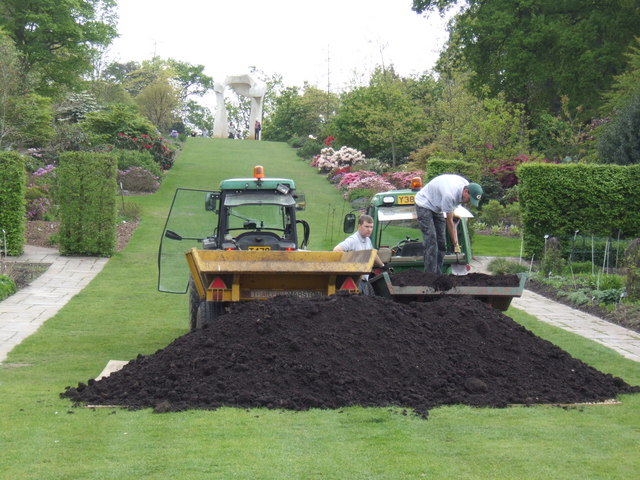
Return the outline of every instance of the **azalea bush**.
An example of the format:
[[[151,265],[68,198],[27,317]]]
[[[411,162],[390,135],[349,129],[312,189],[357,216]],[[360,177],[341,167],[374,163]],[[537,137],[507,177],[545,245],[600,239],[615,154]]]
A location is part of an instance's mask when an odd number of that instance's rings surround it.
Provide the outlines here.
[[[384,178],[396,188],[394,189],[403,189],[410,188],[412,179],[416,177],[422,178],[425,172],[419,171],[408,171],[406,172],[397,172],[387,173],[383,174]]]
[[[118,184],[122,186],[122,189],[135,192],[144,192],[151,193],[156,191],[160,185],[159,178],[144,168],[134,166],[123,171],[118,169]]]
[[[118,165],[118,170],[124,171],[132,167],[140,167],[150,172],[161,181],[162,179],[162,170],[159,165],[155,162],[153,157],[148,150],[143,151],[133,150],[129,150],[114,148],[110,153],[116,157]]]
[[[327,179],[343,192],[344,197],[351,200],[385,191],[409,188],[412,179],[417,176],[422,178],[423,171],[391,172],[380,173],[365,168],[369,165],[367,160],[361,152],[352,148],[344,146],[337,151],[330,147],[323,148],[320,154],[310,164],[323,172],[327,172]]]
[[[54,165],[49,164],[44,167],[39,168],[30,175],[27,182],[26,199],[26,216],[28,220],[49,220],[53,215],[55,188],[57,180],[56,169]]]
[[[365,155],[361,152],[355,149],[344,146],[339,149],[341,150],[336,151],[331,147],[327,147],[322,149],[319,155],[316,155],[311,163],[311,165],[317,168],[322,172],[330,172],[337,169],[345,167],[351,167],[365,161]]]
[[[338,184],[338,188],[345,190],[349,190],[357,188],[373,188],[377,187],[383,189],[378,191],[393,189],[393,185],[378,174],[374,172],[365,170],[361,170],[359,171],[345,173]]]
[[[143,134],[138,137],[134,136],[130,136],[119,132],[116,139],[116,147],[119,148],[131,150],[148,151],[162,170],[169,170],[173,165],[175,158],[175,152],[162,137],[154,138],[148,135]]]

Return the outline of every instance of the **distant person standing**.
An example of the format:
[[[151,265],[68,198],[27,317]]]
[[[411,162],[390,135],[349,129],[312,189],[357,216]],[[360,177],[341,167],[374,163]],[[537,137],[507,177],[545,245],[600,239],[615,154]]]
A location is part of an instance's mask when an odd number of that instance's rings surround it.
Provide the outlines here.
[[[471,183],[461,176],[453,174],[443,174],[434,178],[423,187],[415,196],[415,200],[418,222],[424,238],[424,266],[425,272],[442,273],[446,244],[446,231],[448,230],[450,238],[453,243],[454,253],[461,253],[453,213],[457,205],[470,203],[477,207],[483,193],[482,187],[476,183]]]
[[[259,140],[260,139],[261,125],[260,121],[256,120],[255,125],[255,140]]]

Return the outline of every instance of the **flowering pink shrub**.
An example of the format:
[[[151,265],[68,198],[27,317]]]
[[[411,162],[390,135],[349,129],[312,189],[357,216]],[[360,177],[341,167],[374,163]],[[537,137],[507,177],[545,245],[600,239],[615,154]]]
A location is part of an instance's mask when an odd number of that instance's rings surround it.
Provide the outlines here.
[[[373,191],[377,193],[382,191],[393,190],[394,186],[377,173],[370,171],[363,170],[355,172],[350,172],[343,174],[341,179],[337,186],[348,196],[350,191],[358,189],[364,189]]]
[[[411,181],[414,177],[418,177],[422,178],[424,173],[421,171],[411,171],[409,172],[399,172],[387,173],[383,174],[384,178],[393,185],[395,189],[405,189],[411,187]]]
[[[518,179],[516,173],[517,168],[524,163],[536,161],[535,157],[528,157],[521,153],[512,159],[500,162],[497,166],[489,169],[490,173],[496,177],[504,189],[508,189],[518,184]],[[549,164],[551,160],[545,159],[541,161]]]
[[[351,167],[343,167],[332,171],[328,177],[329,182],[335,184],[339,183],[342,179],[345,174],[350,172],[351,171]]]
[[[31,174],[27,182],[26,201],[26,216],[28,220],[45,220],[52,207],[52,196],[54,192],[56,180],[57,180],[56,169],[54,165],[50,164],[40,168]]]
[[[162,137],[154,139],[148,135],[144,134],[139,137],[131,136],[122,133],[118,133],[116,140],[116,146],[123,149],[145,151],[149,151],[162,170],[169,170],[173,165],[175,157],[175,152],[166,146],[166,143]]]
[[[51,208],[51,203],[49,199],[45,197],[39,197],[27,201],[26,212],[26,216],[27,220],[44,220],[47,214]]]
[[[352,183],[348,185],[348,190],[363,189],[367,189],[375,191],[376,193],[395,189],[394,186],[382,177],[376,174],[375,176],[365,177],[359,179]]]
[[[361,180],[362,179],[372,177],[378,177],[379,175],[375,172],[364,170],[358,171],[345,173],[339,183],[337,187],[344,190],[350,188],[350,185]]]

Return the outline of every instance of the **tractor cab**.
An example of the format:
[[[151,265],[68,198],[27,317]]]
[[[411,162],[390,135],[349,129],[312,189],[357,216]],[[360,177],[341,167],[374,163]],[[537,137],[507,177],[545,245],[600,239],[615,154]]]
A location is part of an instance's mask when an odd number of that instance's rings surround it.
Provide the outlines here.
[[[305,209],[305,196],[296,192],[294,180],[284,178],[266,178],[263,166],[255,166],[253,177],[225,179],[221,182],[217,191],[177,188],[162,236],[159,253],[159,290],[184,294],[188,280],[189,272],[184,260],[185,251],[194,248],[205,250],[295,251],[306,248],[310,234],[308,222],[296,218],[296,212]]]
[[[424,270],[424,248],[423,237],[418,224],[415,202],[415,195],[422,186],[421,178],[417,177],[412,180],[411,188],[407,189],[383,192],[375,194],[371,199],[365,213],[373,218],[374,227],[371,238],[373,246],[377,249],[380,258],[397,272],[409,269]],[[472,257],[471,246],[468,228],[468,218],[474,217],[466,208],[459,206],[455,212],[459,243],[462,253],[458,254],[453,253],[453,245],[447,234],[446,251],[444,262],[445,273],[452,273],[458,275],[467,274]],[[345,233],[350,233],[354,231],[356,222],[356,214],[352,212],[345,217],[344,228]]]

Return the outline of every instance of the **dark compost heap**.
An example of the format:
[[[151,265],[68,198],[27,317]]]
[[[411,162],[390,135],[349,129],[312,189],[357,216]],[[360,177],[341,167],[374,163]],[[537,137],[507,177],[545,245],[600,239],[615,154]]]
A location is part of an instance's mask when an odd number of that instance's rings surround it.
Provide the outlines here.
[[[438,291],[446,291],[455,287],[474,286],[496,287],[500,286],[507,287],[517,287],[520,281],[518,276],[513,274],[501,275],[491,275],[480,273],[471,273],[459,276],[453,275],[442,275],[435,273],[430,273],[414,269],[410,269],[398,273],[394,273],[390,275],[391,280],[393,285],[400,286],[429,286]]]
[[[302,298],[281,296],[268,301],[255,301],[240,305],[207,328],[186,334],[152,355],[136,357],[121,370],[103,379],[68,388],[61,395],[81,404],[111,405],[133,408],[153,408],[158,412],[192,409],[212,409],[225,406],[305,410],[311,408],[334,409],[349,406],[399,406],[426,416],[429,409],[441,405],[459,404],[500,407],[517,404],[596,402],[614,398],[617,394],[640,391],[640,387],[631,387],[619,378],[598,371],[530,332],[500,312],[475,299],[463,297],[444,297],[433,302],[401,304],[379,297],[336,295],[330,297]]]

